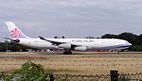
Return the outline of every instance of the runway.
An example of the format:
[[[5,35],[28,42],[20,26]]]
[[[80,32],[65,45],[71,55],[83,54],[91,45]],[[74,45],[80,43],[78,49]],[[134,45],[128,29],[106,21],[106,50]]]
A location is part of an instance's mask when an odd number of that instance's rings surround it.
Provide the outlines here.
[[[39,53],[31,52],[8,52],[10,53],[4,52],[6,53],[2,52],[4,53],[0,53],[0,69],[3,71],[10,72],[14,69],[19,69],[23,63],[29,60],[35,63],[40,64],[41,64],[47,69],[53,70],[54,73],[60,73],[83,74],[109,74],[110,70],[118,70],[120,74],[121,73],[138,73],[142,72],[142,53],[122,53],[118,54],[114,53],[87,53],[70,55],[54,54]]]

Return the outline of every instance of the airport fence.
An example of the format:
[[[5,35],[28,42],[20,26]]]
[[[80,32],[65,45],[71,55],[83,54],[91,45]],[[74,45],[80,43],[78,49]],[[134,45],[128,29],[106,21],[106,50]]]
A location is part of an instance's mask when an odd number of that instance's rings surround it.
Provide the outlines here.
[[[121,74],[123,73],[119,74],[118,71],[111,71],[110,74],[106,75],[82,75],[68,74],[55,74],[50,77],[50,81],[142,81],[142,73],[128,74]]]

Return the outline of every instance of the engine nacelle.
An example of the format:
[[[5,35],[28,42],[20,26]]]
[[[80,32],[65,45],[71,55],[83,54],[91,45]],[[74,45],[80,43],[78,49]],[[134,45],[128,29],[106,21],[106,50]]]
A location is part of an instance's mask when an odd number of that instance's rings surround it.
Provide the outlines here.
[[[88,49],[85,47],[75,47],[75,50],[82,51],[86,51]]]
[[[65,44],[59,44],[58,47],[69,49],[71,48],[71,44],[63,43]]]

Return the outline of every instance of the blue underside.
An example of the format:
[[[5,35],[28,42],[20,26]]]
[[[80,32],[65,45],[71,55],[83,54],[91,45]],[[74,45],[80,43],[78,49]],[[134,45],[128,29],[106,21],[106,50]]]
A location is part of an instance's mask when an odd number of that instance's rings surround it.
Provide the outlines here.
[[[101,49],[119,49],[128,48],[132,45],[121,44],[123,45],[119,45],[111,46],[104,47]]]

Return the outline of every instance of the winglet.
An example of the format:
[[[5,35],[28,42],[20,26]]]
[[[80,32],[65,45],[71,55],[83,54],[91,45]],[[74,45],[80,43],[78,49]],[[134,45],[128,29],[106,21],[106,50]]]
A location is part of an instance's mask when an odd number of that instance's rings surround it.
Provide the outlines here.
[[[45,38],[41,36],[38,37],[42,40],[45,40]]]

